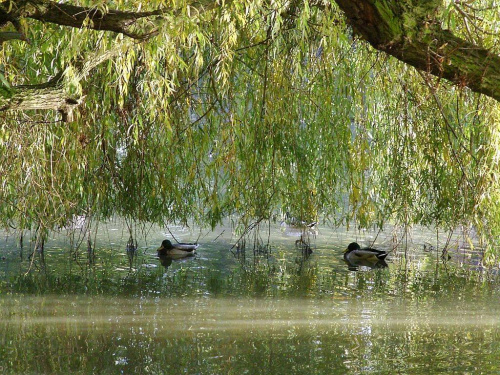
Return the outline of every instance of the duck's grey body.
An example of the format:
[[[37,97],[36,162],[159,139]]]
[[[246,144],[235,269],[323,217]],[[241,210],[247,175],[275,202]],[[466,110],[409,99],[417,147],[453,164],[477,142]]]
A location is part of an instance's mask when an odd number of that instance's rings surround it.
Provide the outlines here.
[[[195,250],[198,248],[199,244],[195,243],[181,243],[173,244],[168,240],[164,240],[159,248],[157,249],[158,255],[165,256],[186,256],[195,254]]]
[[[358,243],[352,242],[344,252],[344,260],[350,265],[354,267],[361,266],[366,266],[372,268],[382,268],[387,267],[385,260],[388,254],[387,252],[371,248],[361,248]]]

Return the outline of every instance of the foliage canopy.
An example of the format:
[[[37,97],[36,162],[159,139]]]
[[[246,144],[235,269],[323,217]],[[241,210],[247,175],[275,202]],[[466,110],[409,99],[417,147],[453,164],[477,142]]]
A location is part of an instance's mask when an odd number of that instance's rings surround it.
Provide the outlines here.
[[[66,225],[75,215],[86,215],[100,221],[117,214],[140,222],[185,222],[193,218],[199,223],[214,225],[228,215],[237,214],[246,222],[253,219],[270,219],[279,209],[305,221],[326,217],[335,224],[382,225],[389,221],[406,224],[436,225],[447,228],[472,224],[490,240],[500,231],[499,112],[496,100],[442,79],[432,71],[418,70],[369,46],[347,23],[348,19],[337,5],[319,1],[232,1],[224,3],[178,1],[166,4],[161,1],[80,1],[74,6],[87,10],[79,25],[60,24],[48,18],[54,3],[41,1],[5,1],[0,12],[2,48],[0,52],[0,223],[3,227],[52,229]],[[455,35],[497,54],[498,6],[489,1],[479,1],[474,6],[466,2],[438,3],[419,18],[410,12],[402,13],[405,26],[430,18]],[[105,28],[109,18],[122,29]]]

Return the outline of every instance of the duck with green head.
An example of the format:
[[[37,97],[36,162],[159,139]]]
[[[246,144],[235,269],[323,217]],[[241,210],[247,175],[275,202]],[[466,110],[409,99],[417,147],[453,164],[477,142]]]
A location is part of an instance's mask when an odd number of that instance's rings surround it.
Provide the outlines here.
[[[185,256],[194,255],[197,248],[198,248],[199,244],[195,243],[181,243],[173,244],[168,240],[164,240],[161,245],[157,250],[158,256],[170,256],[181,257]]]
[[[361,266],[366,266],[372,268],[383,268],[388,266],[385,260],[388,254],[387,252],[371,248],[361,248],[359,244],[355,242],[349,244],[347,248],[344,252],[344,260],[350,265],[354,267]]]

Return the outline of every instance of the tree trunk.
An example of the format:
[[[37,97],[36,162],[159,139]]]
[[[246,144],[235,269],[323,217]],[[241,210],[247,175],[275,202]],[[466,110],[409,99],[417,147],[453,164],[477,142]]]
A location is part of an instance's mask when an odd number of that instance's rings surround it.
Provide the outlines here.
[[[353,28],[358,33],[376,49],[385,52],[410,65],[420,70],[451,81],[461,87],[467,86],[473,91],[490,96],[500,102],[500,57],[486,49],[477,46],[454,35],[449,30],[443,30],[437,16],[442,6],[442,0],[335,0],[345,14]]]

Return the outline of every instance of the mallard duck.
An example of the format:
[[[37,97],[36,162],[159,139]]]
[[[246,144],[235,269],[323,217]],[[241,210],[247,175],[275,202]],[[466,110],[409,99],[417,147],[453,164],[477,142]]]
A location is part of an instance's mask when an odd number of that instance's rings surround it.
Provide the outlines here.
[[[387,257],[388,253],[384,251],[378,250],[371,248],[365,248],[361,249],[360,245],[355,242],[349,244],[347,248],[344,252],[344,259],[348,262],[353,265],[364,265],[373,267],[388,266],[385,262],[385,258]]]
[[[195,254],[195,250],[200,246],[196,243],[181,243],[173,244],[168,240],[163,240],[161,246],[157,250],[158,256],[173,256],[178,257],[187,256]]]

